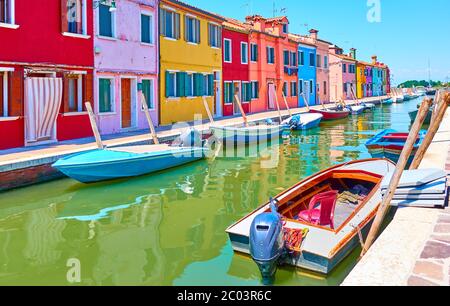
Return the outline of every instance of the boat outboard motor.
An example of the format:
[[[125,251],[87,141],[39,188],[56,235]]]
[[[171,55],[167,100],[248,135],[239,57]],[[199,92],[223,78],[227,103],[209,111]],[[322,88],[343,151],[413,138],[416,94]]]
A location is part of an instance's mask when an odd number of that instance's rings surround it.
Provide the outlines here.
[[[250,253],[252,258],[258,266],[263,278],[263,282],[270,282],[274,278],[280,258],[283,254],[284,250],[284,243],[282,217],[277,212],[275,202],[272,198],[270,201],[271,213],[263,213],[255,217],[250,228]]]
[[[196,130],[191,128],[185,131],[173,142],[173,146],[186,147],[202,147],[202,138],[200,133]]]

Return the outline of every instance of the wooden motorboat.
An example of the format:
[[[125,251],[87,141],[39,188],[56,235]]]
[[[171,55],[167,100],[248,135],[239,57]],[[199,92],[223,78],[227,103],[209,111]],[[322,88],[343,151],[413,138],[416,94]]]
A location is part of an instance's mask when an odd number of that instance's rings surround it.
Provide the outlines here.
[[[405,144],[408,137],[408,133],[400,133],[395,130],[391,129],[387,129],[379,133],[370,139],[366,142],[366,146],[368,150],[372,157],[377,158],[387,158],[397,163]],[[416,152],[422,143],[426,135],[427,131],[420,131],[418,137],[408,161],[408,166],[414,158]]]
[[[207,148],[200,147],[173,147],[166,144],[161,145],[144,145],[102,149],[98,149],[68,156],[61,159],[56,162],[52,166],[66,175],[83,183],[89,183],[143,175],[171,168],[205,158]]]
[[[287,264],[325,274],[329,273],[356,247],[360,244],[359,234],[364,238],[375,216],[382,199],[381,192],[381,182],[387,174],[395,169],[394,163],[385,159],[370,159],[350,162],[326,169],[307,178],[283,192],[254,211],[229,227],[226,231],[232,244],[234,251],[250,255],[259,267],[263,277],[272,277],[278,264]],[[316,197],[329,192],[337,194],[334,211],[331,215],[332,224],[324,225],[319,222],[311,222],[305,221],[300,217],[310,209],[311,200]],[[299,232],[303,233],[303,238],[297,249],[293,251],[286,243],[286,233]]]
[[[283,121],[282,124],[283,125],[288,127],[292,130],[306,130],[314,128],[318,126],[323,118],[323,115],[319,113],[302,113],[293,116]]]
[[[322,121],[323,120],[327,121],[332,120],[336,120],[346,118],[350,115],[350,111],[347,109],[339,110],[331,108],[326,108],[328,109],[319,109],[315,110],[311,108],[310,113],[314,113],[321,114],[323,117]]]

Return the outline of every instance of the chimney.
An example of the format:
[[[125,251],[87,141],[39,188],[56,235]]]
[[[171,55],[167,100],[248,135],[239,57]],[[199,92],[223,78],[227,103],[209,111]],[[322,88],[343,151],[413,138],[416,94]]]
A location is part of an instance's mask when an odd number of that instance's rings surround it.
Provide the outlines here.
[[[265,29],[265,21],[263,17],[259,15],[254,15],[252,16],[248,16],[245,18],[247,23],[251,25],[255,31],[264,31]]]
[[[351,48],[350,51],[350,57],[351,57],[356,60],[356,53],[357,49],[353,48]]]
[[[318,38],[318,32],[320,31],[313,29],[312,29],[308,32],[310,33],[310,37],[315,40],[319,39]]]
[[[372,56],[372,64],[375,64],[373,65],[377,64],[378,60],[376,55]]]

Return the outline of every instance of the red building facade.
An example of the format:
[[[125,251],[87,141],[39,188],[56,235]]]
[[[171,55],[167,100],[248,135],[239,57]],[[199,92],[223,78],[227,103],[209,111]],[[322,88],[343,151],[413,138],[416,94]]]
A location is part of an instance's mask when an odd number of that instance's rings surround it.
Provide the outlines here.
[[[92,102],[94,54],[93,41],[93,2],[88,0],[48,0],[44,6],[41,1],[15,0],[2,0],[4,5],[0,15],[0,41],[5,43],[0,50],[0,131],[2,135],[0,149],[37,145],[59,141],[88,137],[92,135],[90,128],[89,119],[84,107],[86,101]]]
[[[240,113],[239,107],[236,102],[234,97],[237,93],[239,97],[245,112],[249,112],[251,100],[254,99],[254,90],[252,94],[252,88],[256,85],[250,81],[249,74],[249,65],[252,60],[248,33],[248,29],[239,22],[233,20],[229,20],[223,24],[223,100],[223,117],[232,116]]]

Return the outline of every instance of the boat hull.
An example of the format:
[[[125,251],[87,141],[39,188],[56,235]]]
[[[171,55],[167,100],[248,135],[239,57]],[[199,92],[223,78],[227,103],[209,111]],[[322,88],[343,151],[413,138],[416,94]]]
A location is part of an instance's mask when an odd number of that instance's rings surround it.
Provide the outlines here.
[[[351,115],[358,115],[362,114],[365,111],[365,107],[361,106],[358,106],[354,105],[349,107],[351,111]]]
[[[212,126],[211,129],[212,133],[218,140],[227,145],[229,144],[232,145],[236,144],[239,145],[244,145],[267,142],[276,141],[280,138],[285,128],[284,126],[270,126],[259,128],[252,127],[248,128],[242,127],[243,128],[225,127],[218,127]]]
[[[92,183],[117,179],[139,176],[156,172],[186,164],[201,159],[205,157],[206,149],[200,148],[187,148],[174,151],[166,151],[159,154],[138,154],[105,150],[94,150],[89,152],[72,155],[62,159],[52,166],[69,177],[83,183]],[[75,161],[80,159],[80,162]]]
[[[323,120],[328,121],[333,120],[337,120],[347,118],[350,114],[350,112],[348,111],[343,111],[325,110],[312,110],[309,112],[314,113],[323,114]]]

